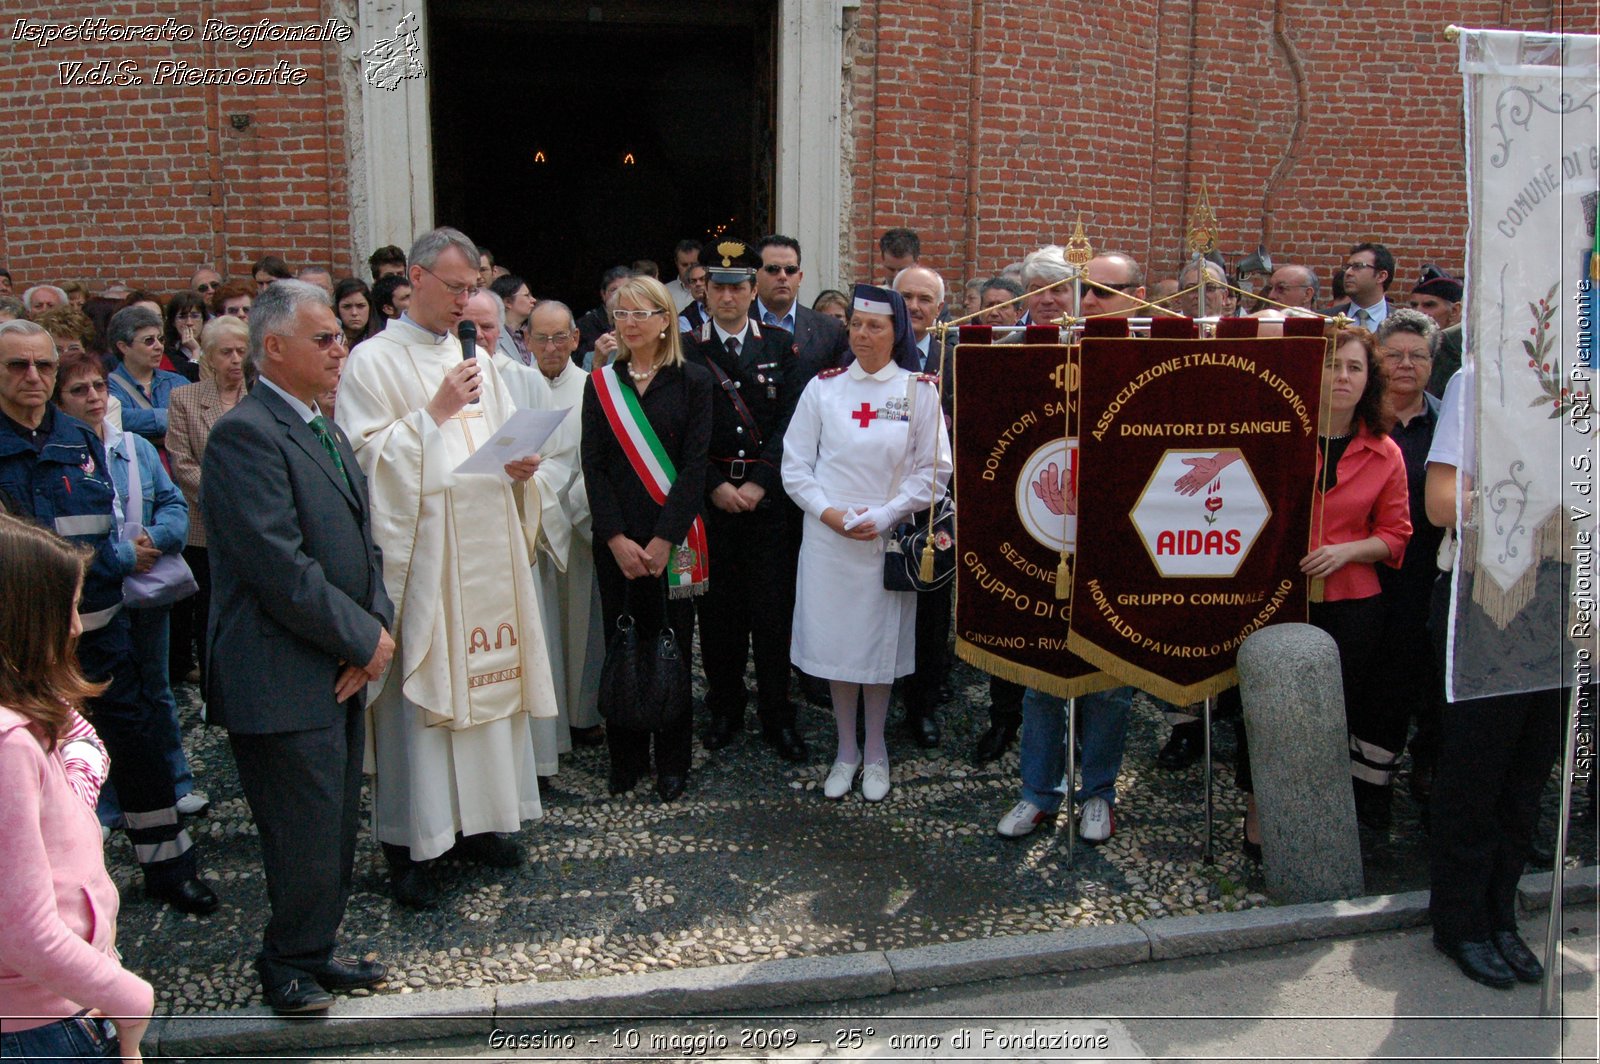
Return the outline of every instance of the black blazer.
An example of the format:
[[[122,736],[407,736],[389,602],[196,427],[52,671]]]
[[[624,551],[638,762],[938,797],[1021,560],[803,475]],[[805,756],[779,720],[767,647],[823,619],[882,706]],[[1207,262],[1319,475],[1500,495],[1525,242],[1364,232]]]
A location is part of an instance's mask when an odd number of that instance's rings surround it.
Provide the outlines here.
[[[585,382],[582,410],[582,466],[591,512],[594,550],[601,551],[612,537],[621,532],[643,546],[656,536],[672,544],[682,544],[695,518],[703,513],[707,459],[712,420],[712,374],[702,366],[686,362],[682,367],[663,366],[639,403],[677,472],[664,507],[652,499],[624,453],[599,402],[592,377]],[[623,362],[616,367],[622,388],[637,391]]]
[[[366,480],[343,432],[329,422],[350,483],[342,476],[308,424],[272,389],[261,383],[213,427],[202,463],[200,501],[206,524],[212,587],[207,636],[207,704],[209,721],[241,734],[268,734],[324,727],[344,719],[345,706],[335,701],[335,681],[344,663],[366,665],[377,648],[381,628],[392,628],[394,611],[384,586],[380,551],[372,536]]]
[[[849,347],[846,329],[833,317],[815,311],[797,302],[793,308],[795,319],[794,339],[796,352],[801,355],[804,361],[823,369],[844,366]],[[759,321],[759,300],[752,300],[749,316]],[[761,323],[763,329],[770,328],[766,323]]]

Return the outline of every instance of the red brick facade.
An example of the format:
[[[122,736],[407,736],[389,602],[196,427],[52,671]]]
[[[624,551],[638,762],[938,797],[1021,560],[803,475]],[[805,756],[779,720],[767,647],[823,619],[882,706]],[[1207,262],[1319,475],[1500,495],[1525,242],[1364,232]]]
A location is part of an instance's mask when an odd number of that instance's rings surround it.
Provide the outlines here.
[[[1157,274],[1176,267],[1186,216],[1203,177],[1230,256],[1264,239],[1276,257],[1328,268],[1354,239],[1380,239],[1394,247],[1404,282],[1424,260],[1459,267],[1465,221],[1458,77],[1445,23],[1596,33],[1600,0],[1467,0],[1451,5],[1407,0],[1358,11],[1311,0],[1132,0],[1114,5],[1048,0],[867,0],[845,12],[855,171],[846,191],[846,263],[868,276],[882,229],[905,224],[921,231],[925,258],[953,281],[997,270],[1040,243],[1063,240],[1080,217],[1094,246],[1130,250]],[[337,43],[269,41],[248,48],[203,37],[204,19],[310,27],[355,11],[350,0],[220,0],[204,5],[124,0],[93,7],[110,25],[187,26],[188,40],[37,44],[18,39],[14,12],[0,26],[0,83],[7,86],[8,125],[0,158],[0,259],[22,283],[73,278],[128,281],[166,291],[184,284],[194,263],[210,260],[237,277],[264,251],[346,272],[355,270],[346,120]],[[303,70],[299,84],[183,85],[181,69],[155,84],[160,60],[212,67]],[[63,86],[63,62],[98,61],[133,64],[143,85]],[[38,2],[23,6],[34,23],[75,23],[85,15],[82,3]]]

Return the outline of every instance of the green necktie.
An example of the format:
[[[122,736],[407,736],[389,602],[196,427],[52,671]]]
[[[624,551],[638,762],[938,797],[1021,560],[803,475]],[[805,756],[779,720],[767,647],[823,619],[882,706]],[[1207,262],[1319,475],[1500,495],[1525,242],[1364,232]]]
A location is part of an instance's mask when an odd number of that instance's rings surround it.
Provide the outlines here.
[[[353,492],[354,488],[335,443],[334,439],[325,417],[318,415],[309,422],[309,426],[315,434],[337,469],[344,478],[346,484]]]

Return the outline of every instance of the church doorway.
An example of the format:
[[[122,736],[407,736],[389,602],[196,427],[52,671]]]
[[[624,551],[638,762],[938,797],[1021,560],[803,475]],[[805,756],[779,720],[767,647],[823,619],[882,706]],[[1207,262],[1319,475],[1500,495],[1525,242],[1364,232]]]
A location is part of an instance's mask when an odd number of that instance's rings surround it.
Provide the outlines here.
[[[563,0],[434,0],[427,9],[434,216],[437,224],[455,225],[493,251],[497,261],[525,278],[536,296],[563,299],[579,314],[598,302],[599,276],[608,267],[644,258],[658,262],[664,282],[674,278],[673,245],[686,236],[704,241],[725,231],[753,241],[773,227],[776,0],[579,1]]]

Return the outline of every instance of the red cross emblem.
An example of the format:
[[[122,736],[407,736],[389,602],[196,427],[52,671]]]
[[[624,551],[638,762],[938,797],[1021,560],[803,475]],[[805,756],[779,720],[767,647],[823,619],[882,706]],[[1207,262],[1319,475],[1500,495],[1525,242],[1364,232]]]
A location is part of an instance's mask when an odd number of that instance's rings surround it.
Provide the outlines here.
[[[869,427],[869,423],[877,417],[877,411],[871,408],[868,403],[863,402],[858,410],[853,412],[850,416],[858,421],[860,427],[864,429]]]

